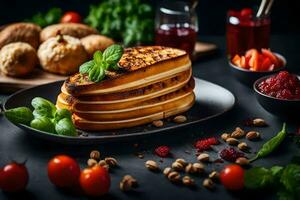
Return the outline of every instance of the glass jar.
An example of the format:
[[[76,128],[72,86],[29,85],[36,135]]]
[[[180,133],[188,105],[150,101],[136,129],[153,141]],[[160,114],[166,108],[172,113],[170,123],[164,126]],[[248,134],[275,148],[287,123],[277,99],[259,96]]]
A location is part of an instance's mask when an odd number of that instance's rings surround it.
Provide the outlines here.
[[[227,14],[226,36],[227,44],[227,56],[231,57],[237,54],[242,55],[248,50],[252,48],[259,50],[262,48],[269,48],[270,32],[270,27],[271,21],[268,16],[260,18],[256,18],[253,14],[253,10],[246,8],[239,11],[230,10]]]
[[[182,49],[186,51],[190,56],[192,56],[197,38],[198,26],[198,22],[196,13],[194,7],[190,3],[181,1],[176,1],[163,1],[158,7],[156,14],[156,18],[155,22],[156,26],[155,37],[155,41],[156,45],[166,46],[171,47]]]

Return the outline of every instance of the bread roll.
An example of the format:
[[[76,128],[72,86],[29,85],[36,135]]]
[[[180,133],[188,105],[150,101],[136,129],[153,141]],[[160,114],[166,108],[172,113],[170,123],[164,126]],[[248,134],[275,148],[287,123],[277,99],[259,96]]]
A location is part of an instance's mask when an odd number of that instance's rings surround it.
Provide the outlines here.
[[[8,76],[17,77],[22,77],[28,75],[34,68],[38,62],[38,61],[35,49],[30,45],[27,43],[19,42],[15,42],[17,43],[11,43],[3,47],[0,52],[0,69],[2,73],[3,74]]]
[[[114,42],[112,39],[102,35],[97,35],[93,34],[85,37],[81,39],[81,41],[85,49],[89,55],[90,59],[92,57],[95,52],[99,50],[99,51],[103,52],[106,48],[115,43]]]
[[[4,27],[0,33],[0,49],[7,44],[15,42],[24,42],[30,44],[33,48],[37,49],[39,45],[39,37],[41,29],[40,27],[34,24],[28,23],[15,23]]]
[[[70,75],[78,72],[80,65],[87,61],[88,56],[84,48],[79,39],[70,36],[64,35],[58,35],[47,40],[41,44],[38,50],[38,55],[42,68],[47,71],[58,74],[65,75]]]
[[[54,37],[60,34],[63,35],[68,35],[77,38],[81,38],[92,34],[96,34],[98,33],[97,30],[88,26],[83,24],[73,23],[63,23],[61,24],[56,24],[45,27],[41,32],[40,37],[41,42],[43,42],[52,37]]]

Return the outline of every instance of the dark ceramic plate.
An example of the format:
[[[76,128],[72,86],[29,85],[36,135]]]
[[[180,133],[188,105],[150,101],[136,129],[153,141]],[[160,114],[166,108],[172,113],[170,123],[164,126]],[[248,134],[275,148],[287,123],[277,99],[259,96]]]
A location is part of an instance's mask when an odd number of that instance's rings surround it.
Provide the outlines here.
[[[147,135],[182,127],[201,122],[218,116],[230,110],[235,105],[235,97],[231,92],[220,86],[206,81],[195,78],[196,87],[194,91],[196,95],[196,103],[186,114],[188,121],[182,124],[176,124],[172,122],[167,122],[163,127],[159,128],[153,127],[151,124],[113,131],[89,132],[78,131],[82,134],[78,137],[71,137],[56,135],[33,129],[24,125],[17,124],[17,126],[26,131],[28,134],[48,140],[62,143],[77,144],[86,144],[106,142],[116,140]],[[63,82],[61,81],[43,85],[23,90],[14,94],[8,98],[4,105],[4,109],[8,109],[21,106],[26,106],[31,107],[30,102],[34,97],[39,96],[51,100],[52,102],[56,102],[56,98],[60,91],[61,86]]]
[[[255,92],[255,95],[258,101],[263,108],[269,112],[281,118],[292,119],[298,120],[299,119],[300,107],[300,100],[290,100],[280,99],[270,96],[267,95],[259,91],[258,87],[259,83],[260,83],[271,76],[273,75],[268,75],[270,76],[266,76],[259,79],[253,84],[253,88]],[[300,79],[300,76],[297,77]]]
[[[240,82],[251,87],[256,80],[264,76],[270,75],[286,69],[286,60],[282,55],[275,53],[282,61],[283,59],[284,66],[276,69],[272,71],[253,71],[245,69],[242,68],[235,65],[231,62],[231,60],[228,61],[230,66],[231,72]]]

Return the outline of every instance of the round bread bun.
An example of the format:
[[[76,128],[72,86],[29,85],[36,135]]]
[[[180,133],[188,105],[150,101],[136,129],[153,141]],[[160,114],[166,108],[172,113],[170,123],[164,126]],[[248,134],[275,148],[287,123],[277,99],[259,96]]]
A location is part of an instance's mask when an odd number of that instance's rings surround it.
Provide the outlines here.
[[[4,46],[0,51],[0,67],[1,73],[8,76],[17,77],[22,77],[27,75],[31,72],[32,72],[35,66],[37,65],[38,61],[36,51],[32,46],[27,43],[21,42],[15,42]]]
[[[63,23],[59,24],[56,24],[48,26],[43,29],[40,34],[40,38],[41,42],[43,42],[52,37],[54,37],[61,34],[62,35],[68,35],[76,38],[80,38],[93,34],[97,34],[98,32],[97,30],[91,27],[84,24],[74,23]]]
[[[6,26],[1,30],[0,35],[0,49],[4,46],[10,43],[17,42],[24,42],[30,44],[33,48],[37,49],[39,45],[39,37],[41,29],[40,27],[34,24],[30,23],[15,23]]]
[[[58,35],[47,40],[41,44],[38,50],[38,57],[41,65],[44,70],[54,73],[64,75],[70,75],[78,72],[80,65],[87,61],[88,56],[84,48],[79,39],[70,36],[64,35]]]
[[[90,35],[80,39],[85,49],[89,55],[90,59],[97,50],[98,52],[98,50],[103,52],[106,48],[115,43],[112,39],[102,35],[98,35],[92,34],[94,35]]]

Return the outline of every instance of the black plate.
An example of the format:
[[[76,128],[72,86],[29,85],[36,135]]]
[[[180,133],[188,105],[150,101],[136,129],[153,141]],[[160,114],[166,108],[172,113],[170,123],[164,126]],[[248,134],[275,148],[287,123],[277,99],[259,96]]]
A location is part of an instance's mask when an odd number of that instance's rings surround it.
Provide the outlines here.
[[[79,131],[83,133],[78,137],[72,137],[56,135],[33,129],[24,125],[17,124],[17,126],[26,131],[28,134],[48,140],[62,143],[77,144],[87,144],[104,142],[121,139],[147,135],[194,124],[216,117],[230,110],[235,105],[235,97],[231,92],[220,86],[206,81],[195,78],[196,87],[194,91],[196,95],[196,103],[186,114],[188,121],[182,124],[176,124],[172,122],[167,122],[163,127],[159,128],[153,127],[151,124],[113,131],[87,132]],[[33,98],[37,96],[51,100],[52,102],[56,102],[56,98],[60,92],[62,81],[56,82],[34,87],[17,92],[8,98],[4,105],[4,109],[8,109],[23,106],[31,107],[30,103]]]

